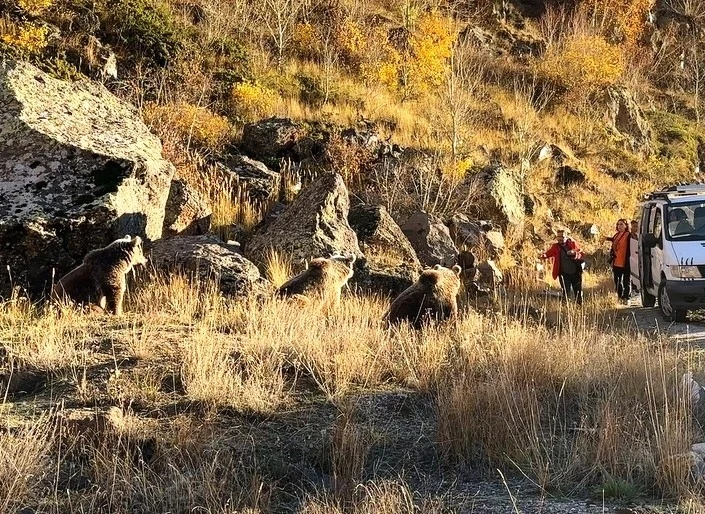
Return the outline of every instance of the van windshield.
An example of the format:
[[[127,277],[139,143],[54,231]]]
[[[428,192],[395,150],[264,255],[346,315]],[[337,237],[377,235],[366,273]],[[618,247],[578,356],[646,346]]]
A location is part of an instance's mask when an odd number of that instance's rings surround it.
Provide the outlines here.
[[[705,202],[691,202],[668,206],[666,210],[667,228],[667,239],[671,240],[694,241],[705,241]]]

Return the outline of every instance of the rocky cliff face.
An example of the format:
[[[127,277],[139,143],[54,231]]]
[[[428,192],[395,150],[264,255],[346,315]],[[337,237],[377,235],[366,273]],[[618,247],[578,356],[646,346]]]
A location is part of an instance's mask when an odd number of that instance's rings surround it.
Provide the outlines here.
[[[148,241],[161,238],[164,219],[164,210],[174,172],[173,165],[161,157],[161,143],[143,123],[136,110],[118,99],[100,85],[88,82],[69,83],[55,79],[28,64],[9,62],[0,66],[0,266],[11,271],[0,275],[0,296],[6,296],[12,284],[27,287],[32,294],[46,291],[54,270],[57,277],[78,263],[87,252],[126,234],[139,235]]]

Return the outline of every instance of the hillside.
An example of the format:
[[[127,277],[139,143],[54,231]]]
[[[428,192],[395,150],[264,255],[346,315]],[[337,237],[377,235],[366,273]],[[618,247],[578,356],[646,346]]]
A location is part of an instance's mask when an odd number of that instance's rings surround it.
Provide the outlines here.
[[[635,219],[642,194],[678,182],[700,182],[705,165],[705,133],[701,119],[705,7],[699,0],[622,0],[433,2],[428,0],[0,0],[0,179],[0,262],[5,268],[0,285],[0,513],[219,513],[386,514],[466,512],[703,512],[704,410],[679,383],[689,370],[704,384],[701,342],[652,322],[652,311],[615,305],[602,234],[611,235],[617,218]],[[111,316],[43,302],[51,285],[90,251],[126,234],[143,236],[151,265],[129,276],[123,315]],[[392,297],[417,279],[422,266],[461,264],[458,319],[414,330],[408,325],[390,328],[381,323]],[[356,256],[340,305],[277,297],[272,293],[311,259],[335,252]],[[550,271],[536,269],[537,259],[563,227],[587,250],[586,303],[580,308],[552,297]],[[170,273],[178,266],[198,269],[200,274]]]

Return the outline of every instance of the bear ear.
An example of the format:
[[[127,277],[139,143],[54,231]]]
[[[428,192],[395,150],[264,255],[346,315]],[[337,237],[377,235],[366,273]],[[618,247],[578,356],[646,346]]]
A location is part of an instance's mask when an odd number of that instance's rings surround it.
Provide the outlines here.
[[[454,273],[458,276],[459,276],[462,270],[460,266],[456,264],[457,265],[454,265],[452,269]]]
[[[437,270],[441,269],[442,266],[439,264],[437,264],[433,266],[434,271],[435,270]]]
[[[140,236],[135,236],[132,240],[134,246],[138,246],[142,245],[142,240]]]
[[[130,242],[131,240],[131,236],[128,234],[126,234],[123,238],[124,241]]]

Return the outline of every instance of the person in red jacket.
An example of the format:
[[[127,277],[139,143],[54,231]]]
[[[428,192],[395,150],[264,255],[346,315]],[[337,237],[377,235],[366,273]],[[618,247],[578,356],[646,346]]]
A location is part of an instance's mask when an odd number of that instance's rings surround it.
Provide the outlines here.
[[[582,253],[579,247],[575,241],[566,237],[564,229],[557,231],[556,242],[546,252],[541,255],[542,259],[552,258],[553,262],[552,275],[554,279],[558,279],[561,286],[564,298],[568,298],[570,290],[572,289],[577,304],[582,304]]]

